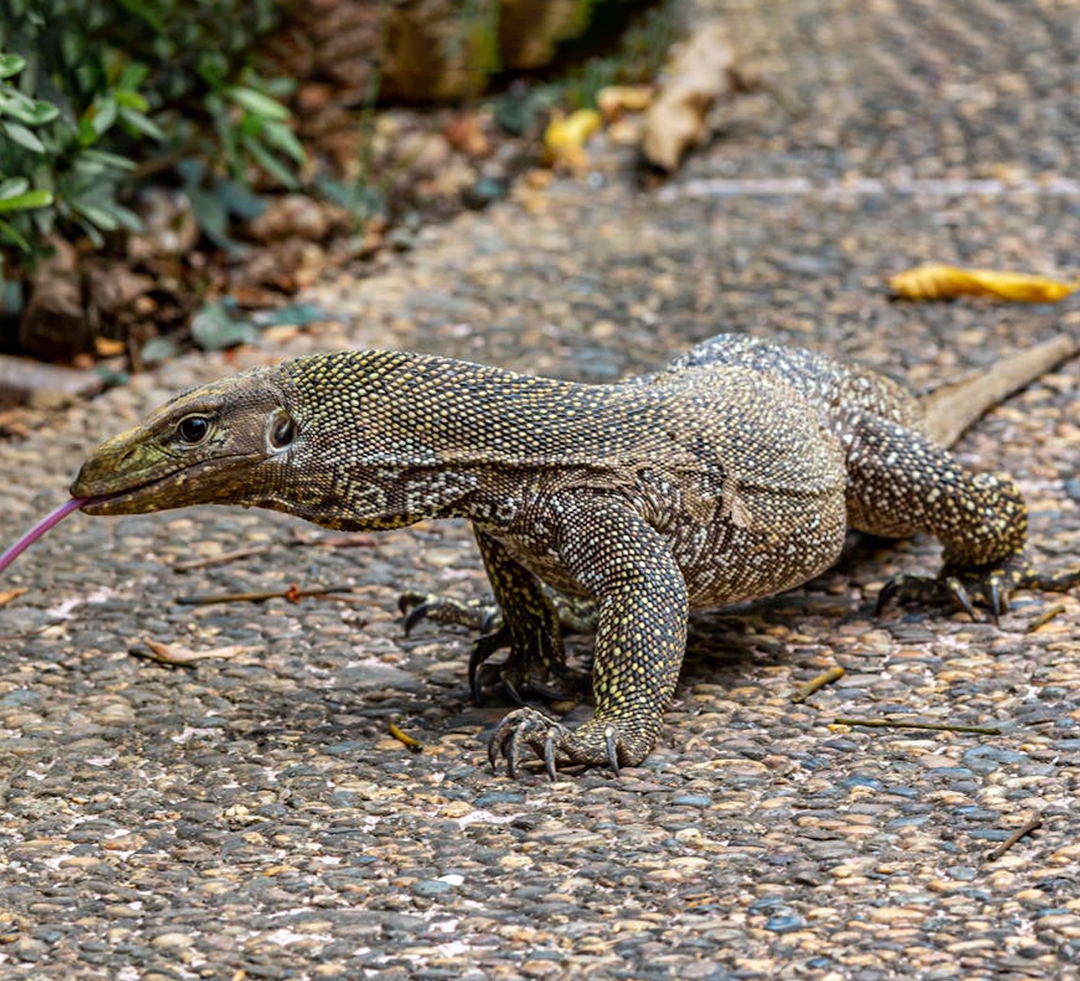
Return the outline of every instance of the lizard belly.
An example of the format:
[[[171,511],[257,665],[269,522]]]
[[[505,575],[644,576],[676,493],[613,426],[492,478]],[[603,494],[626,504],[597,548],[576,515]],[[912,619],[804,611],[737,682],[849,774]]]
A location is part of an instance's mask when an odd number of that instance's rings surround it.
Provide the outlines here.
[[[843,490],[839,489],[823,498],[818,496],[796,505],[785,499],[784,520],[778,520],[773,528],[743,528],[727,523],[722,527],[680,529],[672,538],[672,550],[678,560],[687,585],[691,609],[710,609],[774,594],[799,585],[831,566],[841,553],[847,528]]]

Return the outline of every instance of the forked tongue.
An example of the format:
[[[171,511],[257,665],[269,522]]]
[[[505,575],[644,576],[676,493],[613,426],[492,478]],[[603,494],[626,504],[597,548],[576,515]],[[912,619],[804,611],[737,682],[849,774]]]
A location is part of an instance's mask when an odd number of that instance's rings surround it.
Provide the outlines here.
[[[89,503],[101,499],[93,497],[71,498],[48,515],[22,536],[0,556],[0,574],[4,571],[21,553],[69,514]]]

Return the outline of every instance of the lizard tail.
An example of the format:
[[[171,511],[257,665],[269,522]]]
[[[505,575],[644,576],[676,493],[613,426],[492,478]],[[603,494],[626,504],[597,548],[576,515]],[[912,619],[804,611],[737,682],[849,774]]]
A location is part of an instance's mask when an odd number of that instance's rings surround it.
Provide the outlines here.
[[[1019,351],[995,363],[988,371],[967,375],[953,382],[946,382],[920,398],[928,433],[941,445],[947,447],[955,443],[968,427],[992,407],[1080,351],[1080,343],[1068,335],[1060,334],[1045,343]]]

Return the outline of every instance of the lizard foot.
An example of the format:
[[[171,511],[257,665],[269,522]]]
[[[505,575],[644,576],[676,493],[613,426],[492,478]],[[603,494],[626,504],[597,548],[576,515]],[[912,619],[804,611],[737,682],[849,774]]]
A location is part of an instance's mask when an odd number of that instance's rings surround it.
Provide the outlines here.
[[[985,607],[994,623],[1009,609],[1009,598],[1015,590],[1067,591],[1080,583],[1080,569],[1053,574],[1040,573],[1022,558],[1014,557],[1000,565],[962,569],[945,567],[937,577],[900,575],[890,580],[879,593],[874,613],[879,616],[891,601],[914,601],[932,605],[950,605],[967,613],[973,621],[977,621],[976,605]]]
[[[522,692],[550,701],[558,701],[573,698],[589,688],[590,679],[588,674],[568,668],[559,658],[566,658],[560,647],[550,651],[540,638],[523,648],[515,648],[510,630],[503,624],[498,629],[483,635],[474,642],[468,665],[468,679],[474,702],[478,705],[482,704],[484,691],[500,686],[516,704],[523,704]],[[504,663],[498,664],[486,663],[496,652],[505,647],[510,648],[510,654]],[[562,684],[555,686],[546,683],[552,673]]]
[[[627,745],[619,727],[612,722],[604,722],[594,719],[573,730],[532,708],[522,708],[511,712],[501,721],[489,745],[489,759],[493,769],[497,768],[500,756],[506,759],[509,775],[516,780],[528,749],[544,762],[546,771],[551,780],[557,780],[560,766],[609,767],[617,776],[621,765],[632,765],[644,758],[651,746],[641,750]]]
[[[516,704],[524,704],[523,694],[530,694],[546,700],[556,701],[574,697],[589,686],[589,675],[566,667],[561,635],[557,627],[553,632],[545,625],[533,630],[520,626],[516,634],[507,626],[499,606],[474,600],[464,601],[437,595],[411,592],[399,597],[399,609],[404,615],[403,625],[407,635],[422,619],[462,626],[481,632],[481,636],[474,642],[468,665],[469,684],[475,704],[482,705],[484,690],[499,688]],[[492,655],[504,648],[510,648],[510,654],[502,664],[486,664]],[[546,683],[552,674],[564,684],[554,686]]]

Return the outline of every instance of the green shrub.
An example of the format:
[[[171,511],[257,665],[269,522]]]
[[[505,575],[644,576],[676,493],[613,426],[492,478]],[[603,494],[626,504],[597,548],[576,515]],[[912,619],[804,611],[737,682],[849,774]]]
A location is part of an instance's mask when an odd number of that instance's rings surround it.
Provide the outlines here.
[[[293,187],[304,153],[289,126],[289,112],[277,99],[288,91],[286,83],[261,80],[248,65],[249,55],[258,38],[274,24],[272,0],[83,0],[75,14],[71,0],[0,0],[0,243],[16,247],[30,263],[39,255],[44,239],[55,230],[79,230],[100,248],[111,231],[138,228],[138,217],[122,202],[139,176],[170,168],[183,158],[199,158],[243,181],[253,163],[279,184]]]

